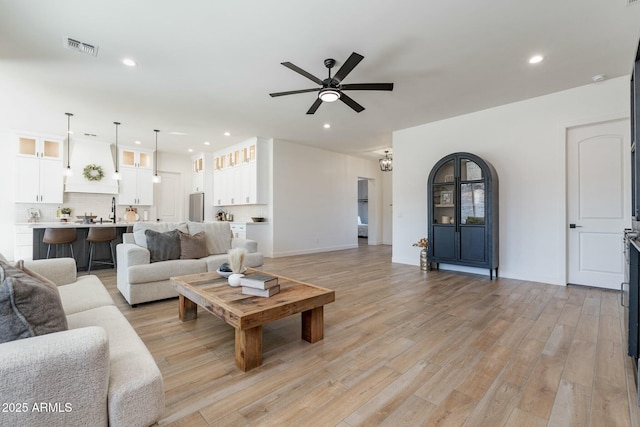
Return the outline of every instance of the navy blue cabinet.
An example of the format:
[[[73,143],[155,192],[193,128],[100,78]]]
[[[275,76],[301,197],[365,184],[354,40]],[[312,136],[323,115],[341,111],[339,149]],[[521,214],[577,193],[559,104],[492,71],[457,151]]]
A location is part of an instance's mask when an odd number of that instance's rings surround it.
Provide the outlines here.
[[[428,184],[428,199],[429,203],[428,222],[428,263],[437,268],[440,263],[469,266],[489,269],[490,278],[495,273],[497,278],[499,265],[498,220],[498,175],[492,165],[474,154],[461,152],[446,156],[435,165],[429,175]]]

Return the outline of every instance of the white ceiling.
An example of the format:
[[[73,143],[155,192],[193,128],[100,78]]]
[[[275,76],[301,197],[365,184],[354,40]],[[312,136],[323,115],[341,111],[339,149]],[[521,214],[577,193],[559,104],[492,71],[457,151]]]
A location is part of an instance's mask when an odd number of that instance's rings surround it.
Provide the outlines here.
[[[399,0],[338,1],[262,0],[215,1],[127,0],[95,1],[77,0],[0,0],[0,127],[63,134],[66,130],[66,112],[71,112],[75,138],[88,132],[105,141],[114,141],[115,121],[120,121],[119,144],[129,144],[136,139],[153,148],[155,129],[160,129],[159,151],[212,151],[257,135],[290,140],[364,157],[391,145],[392,131],[590,83],[593,75],[603,74],[610,78],[629,74],[640,34],[640,4],[627,6],[626,0],[541,0],[533,1],[493,0],[467,1]],[[341,102],[321,105],[315,115],[305,115],[317,93],[271,98],[268,93],[317,87],[314,83],[279,64],[287,60],[324,80],[326,73],[324,58],[336,58],[336,71],[353,51],[366,57],[342,83],[394,82],[394,92],[348,92],[367,109],[358,114]],[[65,35],[99,47],[97,58],[62,48]],[[545,56],[545,61],[532,67],[527,58],[537,52]],[[130,56],[140,65],[128,69],[119,61]]]

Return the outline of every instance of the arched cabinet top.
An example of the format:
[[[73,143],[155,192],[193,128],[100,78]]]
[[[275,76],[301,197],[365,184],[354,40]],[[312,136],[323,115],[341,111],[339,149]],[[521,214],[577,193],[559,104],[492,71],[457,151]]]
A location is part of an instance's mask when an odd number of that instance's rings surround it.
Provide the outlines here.
[[[432,169],[429,175],[429,184],[438,183],[446,183],[453,182],[454,178],[464,181],[469,181],[484,180],[486,176],[497,181],[497,173],[495,169],[489,162],[474,154],[466,152],[458,152],[446,156],[439,160]]]

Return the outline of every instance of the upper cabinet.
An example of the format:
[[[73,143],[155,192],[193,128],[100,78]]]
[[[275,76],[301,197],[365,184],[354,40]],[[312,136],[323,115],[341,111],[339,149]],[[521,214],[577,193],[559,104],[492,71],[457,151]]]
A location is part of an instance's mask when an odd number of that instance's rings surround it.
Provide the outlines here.
[[[153,150],[140,149],[136,148],[120,148],[120,166],[127,167],[134,167],[148,169],[153,169]]]
[[[119,171],[121,175],[118,203],[120,205],[153,205],[153,150],[129,147],[119,147]]]
[[[20,203],[63,203],[63,140],[38,136],[32,136],[18,135],[18,143],[16,167],[17,184],[15,188],[15,201]]]
[[[214,153],[214,173],[213,177],[214,205],[219,206],[262,204],[266,203],[266,186],[268,175],[268,157],[266,153],[265,142],[258,138],[253,138],[244,142]]]
[[[428,263],[440,263],[462,265],[489,269],[492,278],[494,269],[497,277],[499,260],[498,243],[498,177],[494,167],[479,157],[469,153],[454,153],[440,160],[431,171],[428,182],[428,199],[429,203],[428,228],[429,243],[428,250]]]

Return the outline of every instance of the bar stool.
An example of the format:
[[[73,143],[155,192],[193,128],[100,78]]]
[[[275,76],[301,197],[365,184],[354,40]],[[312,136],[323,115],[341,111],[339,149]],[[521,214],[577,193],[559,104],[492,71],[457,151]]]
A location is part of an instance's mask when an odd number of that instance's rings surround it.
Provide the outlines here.
[[[112,265],[116,269],[116,260],[114,251],[113,242],[116,238],[117,233],[115,227],[90,227],[86,240],[89,242],[89,260],[87,273],[90,273],[93,262],[100,264]],[[93,251],[96,243],[103,243],[102,242],[109,243],[112,262],[100,261],[93,261]]]
[[[43,243],[48,244],[47,255],[48,260],[50,256],[50,251],[51,245],[69,244],[72,259],[75,258],[73,251],[72,243],[77,240],[76,228],[45,228],[43,239]]]

